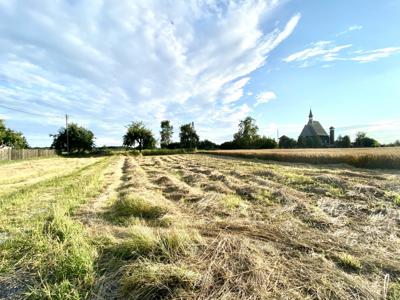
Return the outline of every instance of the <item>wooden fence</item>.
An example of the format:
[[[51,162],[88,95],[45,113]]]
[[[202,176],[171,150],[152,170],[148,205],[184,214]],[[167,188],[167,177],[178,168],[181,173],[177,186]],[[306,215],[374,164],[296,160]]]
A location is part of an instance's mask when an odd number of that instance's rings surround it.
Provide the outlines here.
[[[41,157],[48,157],[56,155],[56,154],[55,150],[45,149],[0,149],[0,160],[14,160],[25,159]]]

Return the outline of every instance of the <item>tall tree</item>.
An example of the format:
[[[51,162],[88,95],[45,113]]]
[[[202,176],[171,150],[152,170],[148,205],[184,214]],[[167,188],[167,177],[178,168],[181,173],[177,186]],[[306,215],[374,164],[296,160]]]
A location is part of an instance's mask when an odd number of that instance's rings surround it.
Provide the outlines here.
[[[234,143],[235,143],[241,148],[248,148],[252,145],[254,141],[255,141],[261,138],[258,134],[258,127],[255,122],[255,119],[254,119],[249,116],[242,120],[241,120],[239,124],[239,128],[238,132],[234,134]]]
[[[85,128],[74,123],[68,124],[68,132],[66,129],[65,127],[60,128],[57,134],[49,135],[53,137],[53,141],[51,147],[61,152],[66,151],[81,153],[87,151],[91,151],[94,146],[94,136],[93,132]],[[67,131],[68,133],[69,149],[67,147]]]
[[[29,146],[26,140],[26,139],[21,132],[17,132],[6,127],[4,121],[0,119],[0,146],[3,145],[18,149],[28,148]]]
[[[199,141],[199,137],[196,132],[194,127],[194,123],[187,123],[189,124],[182,125],[180,128],[180,141],[181,147],[186,148],[196,148],[197,145]]]
[[[128,127],[127,131],[123,138],[123,145],[129,147],[137,145],[138,149],[142,152],[142,149],[151,149],[155,148],[156,141],[151,130],[147,129],[142,122],[132,122]]]
[[[165,120],[161,121],[161,129],[160,134],[161,138],[160,142],[161,148],[167,148],[170,143],[172,142],[173,128],[169,120]]]

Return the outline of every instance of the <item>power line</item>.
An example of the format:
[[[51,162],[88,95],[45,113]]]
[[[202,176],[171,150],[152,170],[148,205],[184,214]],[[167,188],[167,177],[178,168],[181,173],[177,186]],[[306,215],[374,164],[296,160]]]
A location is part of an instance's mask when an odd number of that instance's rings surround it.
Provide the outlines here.
[[[30,112],[23,110],[22,110],[18,108],[11,107],[1,104],[0,103],[0,107],[15,111],[22,113],[23,113],[36,116],[46,117],[50,117],[61,118],[61,116],[51,115],[40,114],[38,113]]]

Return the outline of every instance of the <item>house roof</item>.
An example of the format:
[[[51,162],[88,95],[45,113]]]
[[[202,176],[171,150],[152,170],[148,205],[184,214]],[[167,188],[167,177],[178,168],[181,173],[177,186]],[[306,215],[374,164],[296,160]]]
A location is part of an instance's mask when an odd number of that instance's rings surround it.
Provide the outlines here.
[[[310,136],[328,136],[328,135],[322,126],[318,121],[310,121],[309,123],[305,125],[300,135],[301,136],[305,137]]]

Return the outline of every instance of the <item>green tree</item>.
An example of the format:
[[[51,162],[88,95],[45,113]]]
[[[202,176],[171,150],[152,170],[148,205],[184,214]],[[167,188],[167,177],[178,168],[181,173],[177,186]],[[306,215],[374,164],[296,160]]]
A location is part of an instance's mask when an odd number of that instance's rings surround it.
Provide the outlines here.
[[[161,138],[160,142],[161,148],[167,148],[168,146],[172,141],[173,130],[173,126],[171,125],[169,120],[165,120],[161,122],[161,129],[160,134]]]
[[[233,142],[240,148],[251,148],[254,141],[255,141],[261,138],[258,134],[258,127],[255,122],[255,119],[254,119],[249,116],[242,120],[241,120],[239,124],[239,128],[238,132],[234,134],[234,138]]]
[[[53,141],[51,147],[61,152],[66,152],[68,151],[74,153],[74,152],[79,153],[92,150],[94,146],[94,136],[93,132],[85,128],[74,123],[70,123],[68,126],[68,132],[69,150],[67,147],[67,131],[65,127],[60,128],[57,134],[49,135],[53,137]]]
[[[28,148],[29,146],[26,140],[26,139],[21,132],[17,132],[10,129],[6,127],[4,121],[0,119],[0,145],[5,145],[13,148],[20,149]]]
[[[343,136],[343,137],[339,135],[335,143],[336,147],[343,148],[347,148],[351,147],[351,141],[349,136],[347,135]]]
[[[284,135],[279,139],[279,148],[294,148],[298,145],[297,144],[296,140],[295,140]]]
[[[151,130],[147,129],[142,122],[133,122],[127,127],[127,131],[123,138],[123,145],[127,147],[131,147],[137,145],[138,149],[142,152],[142,149],[151,149],[155,148],[156,141]]]
[[[356,134],[356,138],[354,144],[355,147],[378,147],[380,146],[379,142],[372,138],[367,137],[365,132],[359,132]]]
[[[193,123],[187,123],[189,124],[182,125],[180,128],[180,141],[181,147],[186,148],[196,148],[199,141],[199,137],[196,132]]]

